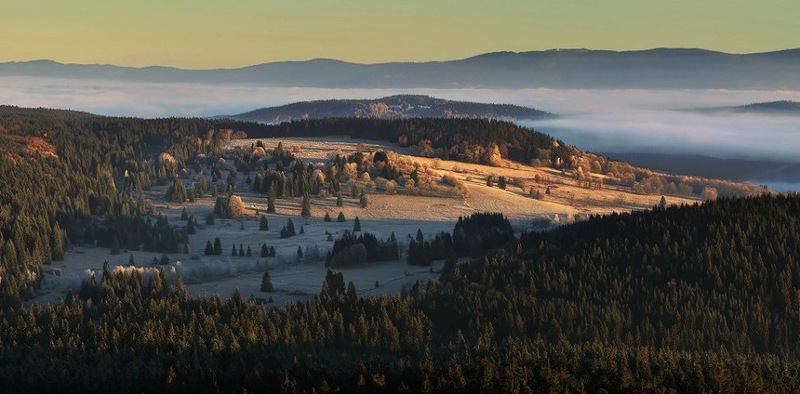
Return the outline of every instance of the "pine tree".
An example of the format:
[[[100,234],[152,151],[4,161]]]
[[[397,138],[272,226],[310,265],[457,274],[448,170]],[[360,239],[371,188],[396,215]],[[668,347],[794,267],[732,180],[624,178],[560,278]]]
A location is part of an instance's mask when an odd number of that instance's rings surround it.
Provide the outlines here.
[[[252,255],[252,251],[250,245],[248,245],[248,247],[246,251],[246,255],[247,257],[251,257]]]
[[[329,214],[329,213],[326,212],[324,219],[325,222],[331,222],[331,218]]]
[[[308,194],[304,194],[302,202],[301,217],[310,217],[311,215],[311,211],[310,200]]]
[[[357,299],[357,294],[355,286],[353,282],[349,280],[346,293],[348,299],[353,300]]]
[[[237,257],[238,255],[237,249],[234,243],[232,249],[232,254],[230,254],[234,257]]]
[[[337,217],[337,221],[340,222],[345,222],[345,217],[343,213],[343,212],[340,211]]]
[[[171,185],[167,193],[167,200],[173,202],[184,203],[187,199],[187,195],[184,183],[178,177],[174,177]]]
[[[220,255],[222,254],[221,243],[220,239],[218,237],[216,238],[215,239],[213,249],[213,254],[216,255]]]
[[[297,257],[298,259],[302,259],[303,257],[303,251],[301,246],[298,246],[297,251]]]
[[[244,248],[243,250],[243,244],[240,243],[239,250],[238,256],[243,257],[245,256]]]
[[[183,206],[181,214],[181,220],[185,221],[189,219],[188,213],[185,206],[184,208]]]
[[[262,257],[269,257],[269,250],[266,244],[264,243],[262,243],[262,245],[260,255]]]
[[[305,227],[301,225],[299,232],[299,234],[303,234],[305,233],[304,228]]]
[[[214,249],[210,240],[208,240],[205,249],[205,255],[213,255],[215,254]]]
[[[188,222],[186,228],[186,233],[191,235],[196,233],[195,219],[192,215],[188,220]]]
[[[268,231],[269,228],[268,223],[267,217],[265,215],[261,215],[259,227],[260,232],[261,231]]]
[[[263,275],[262,274],[262,279],[260,289],[263,292],[272,292],[273,290],[273,286],[271,281],[271,277],[268,271],[265,271]]]
[[[272,198],[268,198],[268,203],[267,212],[270,213],[275,213],[275,207],[274,202]]]
[[[353,230],[354,232],[361,231],[361,224],[358,216],[356,216],[354,222],[354,226]]]
[[[369,204],[367,195],[363,190],[360,195],[360,203],[362,208],[366,208],[368,205]]]
[[[116,255],[120,254],[120,243],[119,239],[117,235],[114,235],[112,239],[111,249],[110,252],[112,255]]]
[[[337,196],[336,206],[339,207],[343,206],[343,200],[340,192]]]

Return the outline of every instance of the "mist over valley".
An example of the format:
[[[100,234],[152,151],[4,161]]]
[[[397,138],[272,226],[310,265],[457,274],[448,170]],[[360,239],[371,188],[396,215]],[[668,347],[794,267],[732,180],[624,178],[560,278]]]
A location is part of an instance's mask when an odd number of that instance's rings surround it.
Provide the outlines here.
[[[7,104],[29,107],[64,108],[112,116],[160,117],[189,116],[207,117],[223,114],[235,114],[300,102],[331,99],[372,100],[394,95],[425,95],[439,99],[523,106],[558,115],[554,117],[532,120],[514,120],[521,124],[549,134],[585,150],[607,154],[614,158],[614,153],[659,154],[664,170],[676,170],[669,155],[690,155],[735,160],[774,162],[779,166],[800,161],[795,151],[800,144],[800,118],[772,112],[685,111],[689,109],[736,107],[752,103],[782,101],[800,101],[800,90],[654,90],[632,89],[604,90],[572,89],[348,89],[248,86],[233,84],[153,83],[116,82],[76,79],[15,77],[1,77],[0,92]],[[726,179],[789,183],[791,189],[800,179],[800,174],[793,170],[776,171],[772,167],[746,177],[729,174]],[[697,175],[716,176],[702,165],[695,168]],[[633,157],[633,164],[648,164]]]

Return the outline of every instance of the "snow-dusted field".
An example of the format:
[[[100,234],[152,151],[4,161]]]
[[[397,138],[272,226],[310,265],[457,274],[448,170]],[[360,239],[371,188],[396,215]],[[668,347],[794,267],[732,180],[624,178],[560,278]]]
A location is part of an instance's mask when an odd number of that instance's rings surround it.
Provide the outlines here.
[[[370,206],[362,208],[357,200],[345,193],[344,207],[337,207],[335,197],[311,197],[312,218],[300,217],[301,198],[276,200],[276,213],[268,214],[269,231],[259,231],[259,217],[266,212],[266,197],[251,192],[240,175],[237,194],[242,196],[246,215],[238,219],[217,219],[214,225],[206,227],[204,218],[213,209],[214,199],[207,197],[183,205],[163,202],[167,186],[155,187],[148,193],[159,213],[166,215],[174,225],[186,225],[179,217],[183,207],[196,218],[199,225],[196,234],[189,236],[189,254],[170,254],[171,265],[161,267],[176,275],[182,275],[191,294],[227,297],[238,287],[244,297],[272,298],[278,305],[290,300],[303,301],[319,293],[326,270],[324,258],[332,243],[326,240],[329,232],[335,240],[346,230],[352,230],[354,217],[360,217],[362,231],[373,233],[379,238],[387,238],[394,232],[404,253],[407,237],[421,229],[427,238],[443,231],[451,232],[458,217],[478,212],[503,212],[517,231],[530,230],[535,219],[545,219],[555,223],[569,222],[583,215],[651,208],[658,203],[660,196],[647,196],[614,189],[592,190],[577,187],[573,178],[553,170],[510,163],[504,168],[445,161],[409,155],[412,151],[376,141],[361,141],[348,138],[283,138],[261,140],[269,149],[281,142],[287,150],[297,145],[299,152],[294,153],[307,162],[323,162],[335,153],[349,154],[361,148],[366,151],[389,150],[403,154],[402,158],[417,162],[431,177],[452,176],[464,183],[468,192],[466,198],[452,198],[373,193],[369,195]],[[60,302],[69,289],[78,290],[82,281],[94,272],[100,272],[104,261],[108,261],[113,269],[124,269],[133,253],[136,267],[146,278],[153,269],[153,258],[160,259],[162,254],[127,250],[118,255],[111,255],[109,249],[79,246],[67,252],[65,260],[47,267],[44,287],[33,303]],[[436,262],[433,273],[427,268],[410,266],[402,260],[341,268],[346,282],[353,281],[360,295],[394,294],[418,281],[424,284],[436,277],[442,262]],[[517,178],[531,184],[537,174],[548,178],[557,188],[543,200],[531,199],[525,190],[510,184],[506,190],[486,186],[486,177],[490,175]],[[220,237],[222,248],[222,256],[204,256],[205,242]],[[279,237],[280,231],[290,218],[299,232],[302,225],[304,233],[284,240]],[[265,293],[260,291],[261,276],[266,269],[270,271],[275,292]],[[262,243],[275,247],[278,256],[272,258],[259,258]],[[233,244],[253,251],[250,257],[231,257]],[[248,147],[257,140],[236,140],[230,145]],[[695,201],[668,197],[668,203],[690,203]],[[335,220],[340,211],[347,221],[341,224]],[[302,260],[297,257],[298,246],[306,254]],[[332,223],[322,220],[327,212],[333,219]]]

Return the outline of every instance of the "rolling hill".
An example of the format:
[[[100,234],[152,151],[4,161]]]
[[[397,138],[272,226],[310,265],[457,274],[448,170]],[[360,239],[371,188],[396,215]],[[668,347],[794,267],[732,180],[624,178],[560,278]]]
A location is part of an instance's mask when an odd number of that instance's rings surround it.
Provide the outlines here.
[[[582,88],[605,89],[630,88],[659,89],[800,89],[800,49],[748,54],[734,54],[698,49],[659,48],[633,51],[587,50],[583,49],[488,53],[464,59],[440,62],[360,64],[328,59],[268,63],[233,69],[189,70],[157,66],[138,68],[98,65],[63,64],[48,60],[0,63],[0,76],[48,77],[93,80],[107,80],[137,82],[256,84],[266,86],[347,88],[512,88]]]
[[[703,112],[730,112],[743,113],[764,114],[800,116],[800,102],[782,100],[780,101],[762,102],[738,106],[720,107],[700,110]]]
[[[238,120],[274,123],[312,118],[321,118],[346,117],[392,119],[426,117],[453,118],[485,118],[529,120],[550,117],[555,115],[536,109],[508,104],[489,104],[447,100],[421,95],[398,95],[376,99],[350,100],[322,100],[298,102],[277,107],[263,108],[229,117]]]

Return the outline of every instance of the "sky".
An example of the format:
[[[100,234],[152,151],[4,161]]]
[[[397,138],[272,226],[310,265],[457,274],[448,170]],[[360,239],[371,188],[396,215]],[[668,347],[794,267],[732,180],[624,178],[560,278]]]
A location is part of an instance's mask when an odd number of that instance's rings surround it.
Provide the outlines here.
[[[158,65],[195,69],[230,68],[276,61],[331,58],[360,63],[459,59],[486,52],[542,50],[556,48],[576,48],[630,50],[664,47],[696,47],[735,53],[748,53],[800,47],[800,2],[793,0],[670,0],[412,0],[396,1],[374,0],[69,0],[3,0],[0,28],[0,62],[50,59],[67,63],[96,63],[138,67]]]

